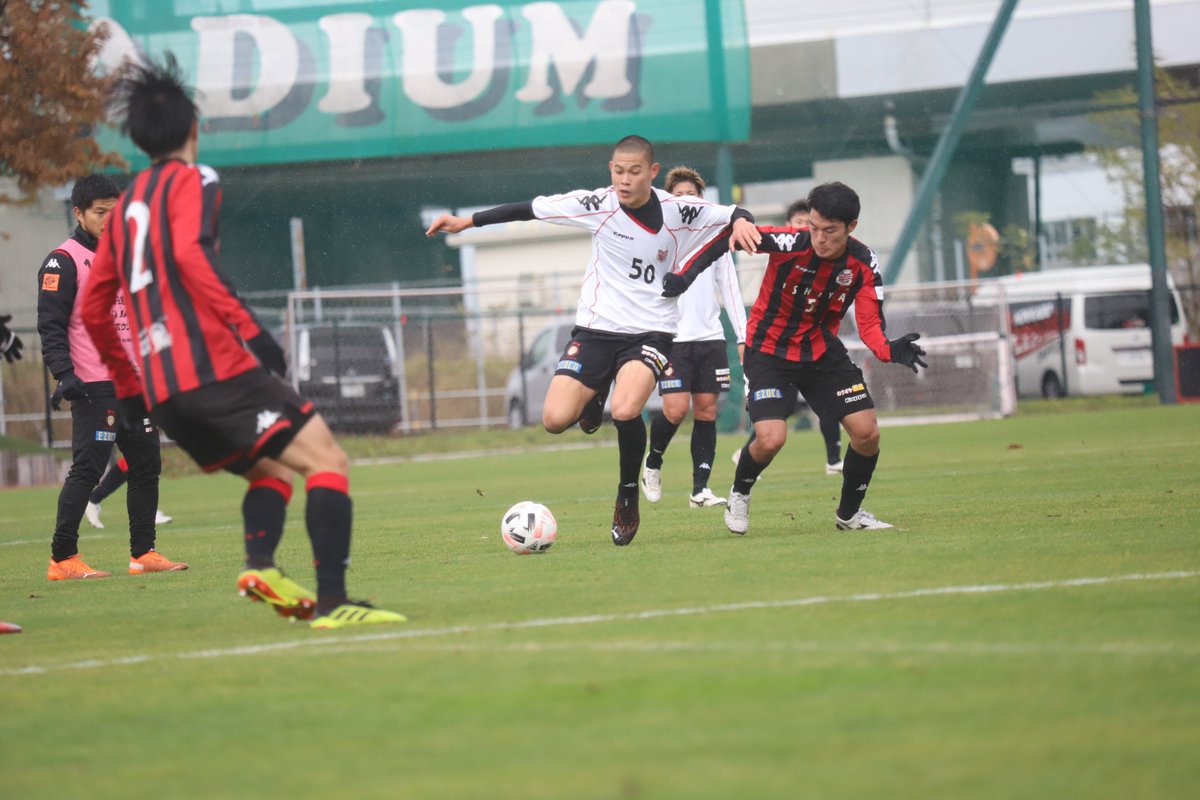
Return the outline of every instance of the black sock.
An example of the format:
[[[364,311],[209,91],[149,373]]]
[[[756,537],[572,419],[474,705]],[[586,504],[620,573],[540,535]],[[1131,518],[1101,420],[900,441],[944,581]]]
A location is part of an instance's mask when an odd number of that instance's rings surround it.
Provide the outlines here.
[[[620,471],[620,495],[631,490],[636,498],[640,468],[647,444],[647,433],[644,421],[640,415],[628,420],[613,420],[618,436]]]
[[[286,517],[286,510],[292,494],[292,484],[276,478],[263,478],[251,482],[244,498],[242,507],[246,556],[246,566],[251,569],[264,569],[274,566],[274,553],[282,536]]]
[[[860,454],[850,446],[847,450],[844,460],[842,493],[837,515],[840,519],[847,520],[859,510],[878,460],[878,453],[868,457]]]
[[[91,494],[89,501],[96,504],[100,504],[121,486],[126,481],[128,466],[125,458],[121,458],[107,471]]]
[[[756,480],[770,463],[758,463],[751,455],[748,443],[742,450],[736,470],[732,490],[740,494],[749,495]]]
[[[827,454],[827,464],[835,464],[842,459],[840,441],[840,433],[841,427],[839,421],[827,421],[823,418],[819,418],[819,427],[825,443]]]
[[[708,421],[694,420],[691,441],[691,451],[693,463],[693,496],[707,487],[711,473],[716,450],[716,421]]]
[[[345,573],[349,560],[352,520],[352,503],[348,493],[348,478],[340,473],[327,472],[312,475],[306,483],[307,495],[306,523],[313,552],[318,594],[317,614],[324,614],[346,601]]]
[[[649,438],[649,451],[646,461],[647,468],[654,469],[662,469],[663,456],[679,426],[670,422],[662,412],[655,414],[651,422]]]
[[[156,516],[159,498],[159,480],[161,472],[161,457],[157,440],[147,440],[143,438],[138,440],[135,447],[133,442],[124,443],[133,461],[129,468],[126,501],[130,530],[130,550],[132,558],[138,558],[154,548],[156,543]]]

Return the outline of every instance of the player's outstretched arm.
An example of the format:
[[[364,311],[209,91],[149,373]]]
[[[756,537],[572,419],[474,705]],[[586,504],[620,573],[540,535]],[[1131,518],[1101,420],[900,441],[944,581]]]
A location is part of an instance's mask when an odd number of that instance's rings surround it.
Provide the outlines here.
[[[458,233],[474,226],[472,218],[456,216],[448,213],[444,213],[437,218],[430,226],[426,232],[426,237],[431,237],[440,232],[451,234]]]
[[[731,225],[730,248],[743,250],[750,253],[757,253],[763,237],[753,220],[743,217],[739,217],[734,219]]]

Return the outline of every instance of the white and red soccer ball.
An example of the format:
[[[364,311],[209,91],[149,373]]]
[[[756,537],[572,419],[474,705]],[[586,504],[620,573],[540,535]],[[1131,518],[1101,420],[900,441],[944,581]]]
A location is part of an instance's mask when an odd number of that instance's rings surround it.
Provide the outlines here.
[[[519,555],[544,552],[554,543],[557,533],[557,523],[551,511],[544,505],[531,501],[521,501],[506,511],[501,522],[500,529],[502,540],[511,551]]]

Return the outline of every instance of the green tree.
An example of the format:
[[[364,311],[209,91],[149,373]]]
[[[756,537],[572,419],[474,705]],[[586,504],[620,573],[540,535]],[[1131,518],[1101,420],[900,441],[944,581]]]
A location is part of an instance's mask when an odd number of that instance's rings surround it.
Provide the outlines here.
[[[1168,70],[1159,68],[1155,74],[1158,114],[1161,187],[1165,222],[1165,247],[1168,267],[1182,295],[1185,316],[1193,338],[1200,332],[1200,239],[1197,235],[1197,222],[1200,218],[1200,69]],[[1107,109],[1091,116],[1110,145],[1088,148],[1123,194],[1125,212],[1119,221],[1101,227],[1097,233],[1096,252],[1109,263],[1129,263],[1147,260],[1145,194],[1140,136],[1140,122],[1135,88],[1129,87],[1096,95],[1099,104]]]
[[[60,185],[97,170],[125,164],[118,154],[103,152],[93,137],[96,127],[104,121],[109,78],[94,74],[91,62],[107,37],[103,27],[89,31],[84,13],[87,2],[54,0],[0,0],[0,108],[0,175],[15,180],[19,194],[0,193],[0,202],[31,202],[40,188]]]

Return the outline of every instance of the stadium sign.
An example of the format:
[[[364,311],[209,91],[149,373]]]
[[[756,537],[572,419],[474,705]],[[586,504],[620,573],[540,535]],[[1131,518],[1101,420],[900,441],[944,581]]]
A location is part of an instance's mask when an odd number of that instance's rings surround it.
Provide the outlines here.
[[[613,0],[415,7],[412,2],[310,4],[299,0],[181,0],[171,3],[110,0],[93,4],[97,24],[108,24],[111,36],[99,58],[98,70],[113,70],[124,58],[173,50],[197,91],[202,117],[202,151],[205,162],[217,165],[319,161],[459,151],[604,143],[634,131],[653,139],[681,141],[744,140],[749,132],[748,62],[742,4],[737,0]],[[133,156],[132,148],[109,131],[105,143]],[[233,5],[240,13],[216,13]]]

